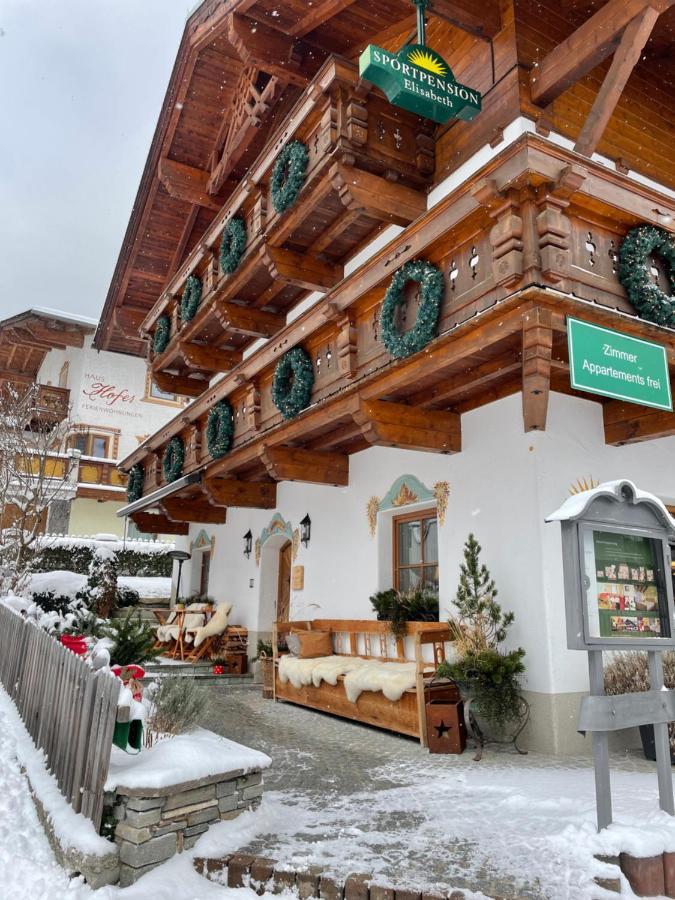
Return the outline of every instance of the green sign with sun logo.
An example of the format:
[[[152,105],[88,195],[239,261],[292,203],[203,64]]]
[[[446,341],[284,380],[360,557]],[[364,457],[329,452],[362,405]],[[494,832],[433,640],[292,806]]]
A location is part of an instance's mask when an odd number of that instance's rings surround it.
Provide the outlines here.
[[[456,81],[450,68],[440,55],[423,44],[405,45],[397,54],[387,51],[375,45],[369,45],[360,56],[359,63],[360,76],[383,90],[389,101],[393,104],[439,123],[444,123],[452,118],[471,120],[481,109],[481,93]]]

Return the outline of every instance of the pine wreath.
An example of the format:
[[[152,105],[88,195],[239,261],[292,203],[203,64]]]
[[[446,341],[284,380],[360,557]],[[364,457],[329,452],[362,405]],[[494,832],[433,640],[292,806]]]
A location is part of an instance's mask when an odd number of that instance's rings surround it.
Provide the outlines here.
[[[167,347],[170,339],[171,323],[168,315],[161,315],[157,321],[153,338],[153,349],[155,354],[161,354]]]
[[[223,457],[230,449],[233,437],[234,425],[232,408],[228,400],[222,400],[210,409],[207,421],[206,433],[208,450],[211,456],[216,459]]]
[[[641,317],[660,325],[675,326],[675,241],[674,236],[662,229],[649,225],[641,225],[631,229],[622,244],[620,251],[619,279],[633,305]],[[657,255],[666,264],[671,291],[670,295],[663,292],[653,280],[650,271],[648,259],[650,254]]]
[[[233,217],[223,231],[220,249],[220,253],[219,258],[221,271],[225,274],[232,274],[238,267],[244,252],[246,245],[247,235],[245,221],[239,217]]]
[[[140,463],[136,463],[129,471],[127,486],[127,498],[129,502],[133,502],[141,498],[143,492],[144,478],[144,466]]]
[[[306,173],[309,157],[307,146],[299,141],[292,141],[283,148],[275,163],[271,179],[271,197],[275,210],[280,213],[291,207],[295,202],[306,178]]]
[[[196,275],[191,275],[187,278],[185,287],[182,295],[180,307],[180,315],[183,322],[189,322],[194,318],[201,300],[202,290],[202,282]]]
[[[314,374],[311,359],[307,352],[302,347],[295,347],[290,350],[278,361],[275,369],[272,390],[272,397],[273,401],[285,419],[291,419],[308,406],[310,401],[314,380]]]
[[[428,261],[416,260],[407,263],[394,274],[384,299],[380,316],[380,329],[382,341],[391,355],[397,358],[405,358],[421,350],[435,337],[445,285],[442,272]],[[420,303],[416,321],[412,329],[403,334],[398,331],[395,322],[395,314],[397,307],[405,303],[404,289],[408,281],[414,281],[420,283]]]
[[[168,444],[164,453],[162,465],[165,478],[168,483],[174,482],[181,476],[184,463],[184,444],[182,439],[178,436],[174,436]]]

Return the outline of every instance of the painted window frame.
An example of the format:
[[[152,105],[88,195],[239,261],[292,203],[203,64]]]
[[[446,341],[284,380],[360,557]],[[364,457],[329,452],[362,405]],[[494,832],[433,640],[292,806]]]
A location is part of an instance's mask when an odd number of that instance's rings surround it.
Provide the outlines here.
[[[408,522],[431,520],[436,520],[438,534],[438,514],[436,506],[401,514],[392,516],[392,584],[395,590],[400,590],[400,572],[404,569],[420,569],[424,581],[424,569],[435,565],[438,574],[440,563],[439,559],[427,561],[424,556],[425,542],[420,543],[421,557],[420,562],[401,565],[399,561],[400,557],[399,546],[399,525]]]

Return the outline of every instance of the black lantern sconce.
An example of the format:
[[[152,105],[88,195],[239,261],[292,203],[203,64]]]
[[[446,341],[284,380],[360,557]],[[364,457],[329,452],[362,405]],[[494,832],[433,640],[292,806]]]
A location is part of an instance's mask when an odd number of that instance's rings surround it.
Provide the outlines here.
[[[301,544],[302,542],[306,548],[310,540],[311,534],[311,519],[307,513],[300,522],[301,532]]]
[[[250,528],[243,537],[244,543],[244,555],[249,559],[251,554],[252,548],[252,541],[253,537]]]

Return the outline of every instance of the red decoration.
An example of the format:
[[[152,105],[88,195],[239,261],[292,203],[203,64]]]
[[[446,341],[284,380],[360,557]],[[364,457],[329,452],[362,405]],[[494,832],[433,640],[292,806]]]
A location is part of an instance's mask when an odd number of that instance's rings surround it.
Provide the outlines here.
[[[85,637],[80,635],[61,635],[59,639],[63,646],[77,655],[84,655],[88,650],[87,642]]]
[[[221,664],[217,664],[212,667],[212,673],[215,675],[221,675],[225,674],[225,668],[226,667]]]

